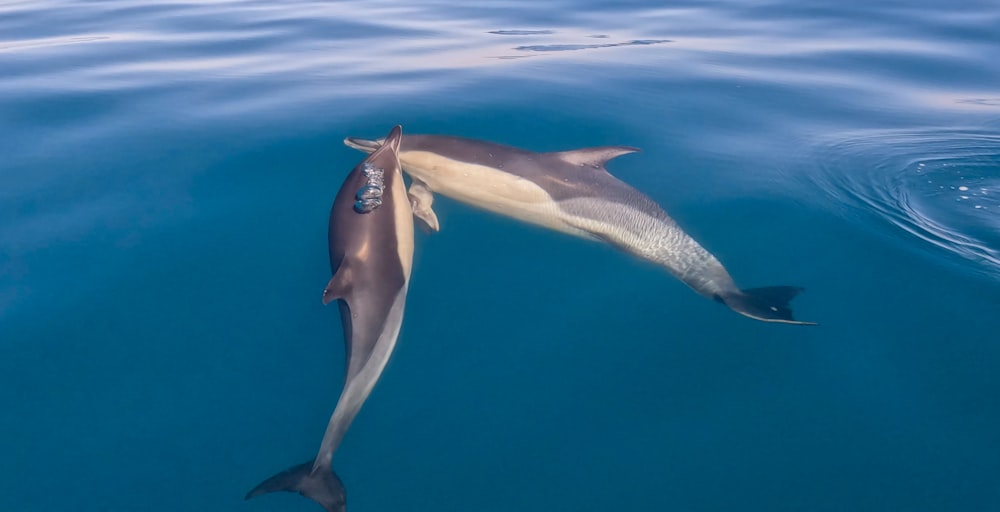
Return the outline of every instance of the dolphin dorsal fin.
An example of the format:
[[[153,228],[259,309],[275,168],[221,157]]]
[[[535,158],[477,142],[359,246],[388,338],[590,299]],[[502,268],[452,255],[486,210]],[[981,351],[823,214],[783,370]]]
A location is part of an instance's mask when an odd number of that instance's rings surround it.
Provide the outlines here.
[[[323,292],[323,304],[328,304],[333,301],[338,299],[345,298],[350,289],[350,270],[344,261],[338,270],[328,283]]]
[[[591,167],[597,169],[603,168],[608,161],[619,156],[640,151],[639,148],[627,146],[601,146],[551,153],[566,162],[583,167]]]

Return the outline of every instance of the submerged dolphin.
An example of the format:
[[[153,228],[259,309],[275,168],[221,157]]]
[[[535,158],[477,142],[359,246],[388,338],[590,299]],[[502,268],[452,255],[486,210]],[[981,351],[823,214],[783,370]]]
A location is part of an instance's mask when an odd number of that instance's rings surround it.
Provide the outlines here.
[[[559,152],[538,153],[485,141],[438,135],[406,135],[401,143],[399,157],[404,170],[412,179],[409,195],[414,215],[425,230],[439,231],[439,223],[431,207],[434,191],[482,209],[580,237],[608,243],[626,252],[661,266],[702,295],[725,304],[738,313],[762,321],[795,324],[813,324],[794,320],[789,303],[803,288],[787,286],[740,289],[720,262],[689,235],[651,199],[608,173],[604,166],[610,159],[639,149],[622,146],[596,147]],[[369,153],[381,147],[384,141],[347,137],[344,142],[347,146]]]
[[[344,387],[328,425],[316,458],[282,472],[261,483],[247,494],[246,499],[274,491],[295,491],[319,503],[329,512],[344,512],[346,500],[344,487],[332,469],[332,457],[348,428],[377,381],[395,345],[402,322],[413,257],[413,219],[398,158],[401,128],[396,125],[385,139],[385,143],[351,171],[334,200],[329,221],[329,252],[333,276],[323,292],[324,305],[338,299],[348,359]]]

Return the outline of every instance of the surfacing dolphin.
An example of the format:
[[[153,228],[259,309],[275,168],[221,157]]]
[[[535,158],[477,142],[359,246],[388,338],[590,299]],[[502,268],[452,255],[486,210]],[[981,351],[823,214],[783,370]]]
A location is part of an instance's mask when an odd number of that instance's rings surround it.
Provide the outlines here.
[[[725,304],[738,313],[761,321],[813,325],[814,323],[794,320],[789,303],[803,288],[788,286],[740,289],[720,262],[689,235],[651,199],[608,173],[605,167],[606,162],[620,155],[636,152],[637,148],[622,146],[594,147],[561,152],[539,153],[479,140],[437,135],[406,135],[401,142],[399,157],[404,170],[412,179],[409,196],[416,220],[427,231],[439,231],[439,222],[431,207],[435,192],[485,210],[580,237],[608,243],[623,251],[663,267],[701,295]],[[347,137],[344,142],[347,146],[369,153],[378,149],[384,141]]]
[[[246,495],[246,499],[276,491],[295,491],[313,500],[330,512],[343,512],[347,504],[343,483],[332,470],[332,458],[345,433],[380,376],[396,343],[402,322],[413,257],[413,217],[407,196],[398,158],[401,128],[396,125],[385,139],[385,143],[351,171],[335,198],[330,215],[328,239],[332,276],[323,293],[324,305],[338,299],[347,355],[345,383],[315,459],[288,469],[261,483]]]

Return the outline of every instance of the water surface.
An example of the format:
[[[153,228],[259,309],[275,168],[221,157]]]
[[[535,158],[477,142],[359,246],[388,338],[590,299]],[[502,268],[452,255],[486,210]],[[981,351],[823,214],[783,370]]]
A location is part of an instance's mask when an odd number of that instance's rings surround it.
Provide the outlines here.
[[[540,230],[437,198],[442,233],[419,235],[408,310],[397,352],[334,459],[354,511],[859,510],[992,510],[1000,508],[1000,383],[1000,60],[1000,6],[995,2],[872,1],[550,2],[247,1],[171,2],[33,0],[0,2],[0,416],[0,508],[13,511],[74,510],[315,510],[317,506],[293,494],[241,501],[256,482],[314,454],[341,385],[343,352],[338,314],[319,300],[329,276],[325,235],[329,205],[345,174],[362,156],[340,143],[345,136],[379,137],[399,122],[407,133],[449,133],[547,151],[616,143],[643,148],[608,164],[610,171],[653,198],[723,261],[741,286],[800,285],[808,290],[794,303],[797,316],[822,326],[801,328],[752,322],[698,296],[662,271],[599,245]]]

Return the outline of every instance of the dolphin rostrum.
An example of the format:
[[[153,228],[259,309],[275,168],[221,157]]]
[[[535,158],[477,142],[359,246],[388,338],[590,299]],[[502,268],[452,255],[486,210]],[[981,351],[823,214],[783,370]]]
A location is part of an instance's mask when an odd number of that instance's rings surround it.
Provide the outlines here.
[[[246,499],[274,491],[294,491],[316,501],[329,512],[344,512],[346,504],[345,489],[332,468],[332,458],[345,433],[380,376],[396,343],[402,322],[413,257],[413,217],[407,196],[398,157],[402,129],[396,125],[385,139],[385,143],[351,171],[336,196],[330,214],[328,239],[332,276],[323,293],[324,305],[338,299],[347,356],[345,383],[315,459],[288,469],[264,481],[247,494]]]
[[[435,192],[485,210],[580,237],[608,243],[623,251],[663,267],[701,295],[725,304],[736,312],[757,320],[794,324],[814,324],[794,319],[789,303],[803,288],[788,286],[740,289],[718,259],[691,237],[651,199],[607,172],[605,163],[620,155],[636,152],[637,148],[622,146],[594,147],[561,152],[539,153],[479,140],[437,135],[408,135],[402,139],[399,156],[403,170],[413,179],[408,194],[419,226],[428,231],[439,231],[439,222],[431,207]],[[347,146],[369,153],[383,145],[384,141],[347,137],[344,142]]]

